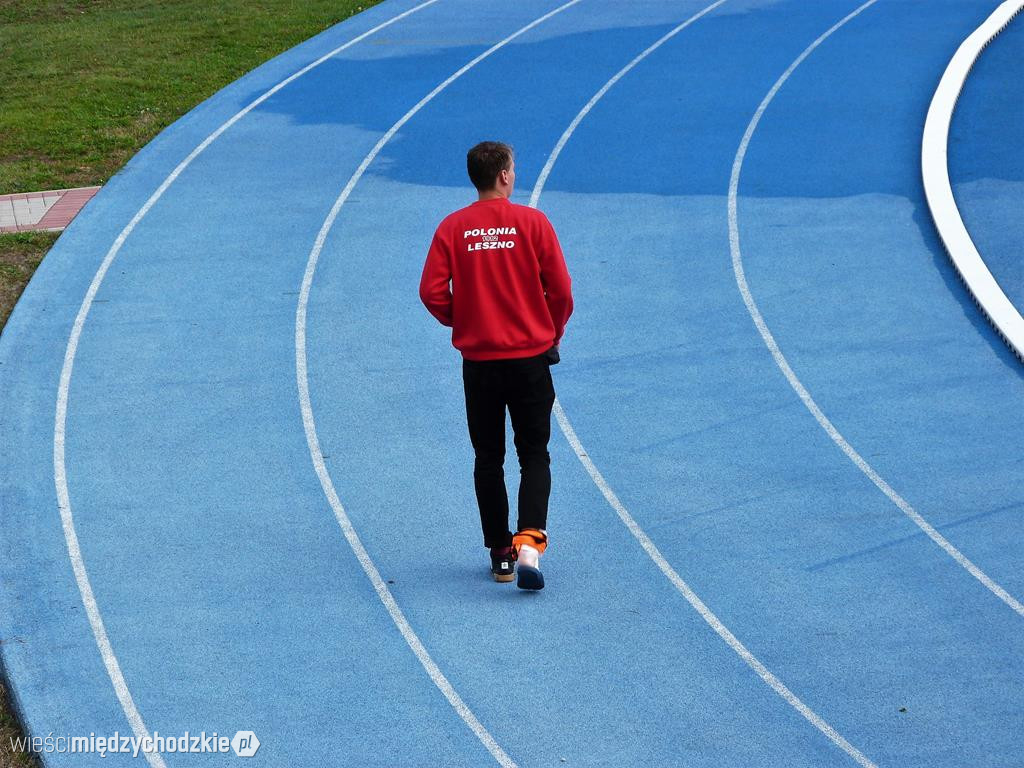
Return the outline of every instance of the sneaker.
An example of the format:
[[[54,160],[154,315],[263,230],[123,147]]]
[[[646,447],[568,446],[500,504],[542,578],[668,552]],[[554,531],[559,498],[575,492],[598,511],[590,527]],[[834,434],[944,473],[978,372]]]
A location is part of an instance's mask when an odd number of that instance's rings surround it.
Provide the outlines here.
[[[520,544],[518,548],[518,562],[516,570],[517,576],[517,585],[520,589],[531,590],[539,590],[544,588],[544,578],[539,568],[540,551],[536,548],[527,544]]]
[[[514,548],[510,546],[504,547],[494,547],[490,549],[491,565],[491,572],[495,581],[504,583],[511,582],[514,577],[514,567],[516,560],[516,552]]]

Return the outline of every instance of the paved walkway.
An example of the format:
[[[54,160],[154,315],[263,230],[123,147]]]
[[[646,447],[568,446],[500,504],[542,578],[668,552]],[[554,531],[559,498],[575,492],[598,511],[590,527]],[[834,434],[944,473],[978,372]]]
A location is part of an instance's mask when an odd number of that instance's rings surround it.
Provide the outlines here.
[[[62,231],[101,187],[91,187],[4,195],[0,195],[0,233],[28,231]]]

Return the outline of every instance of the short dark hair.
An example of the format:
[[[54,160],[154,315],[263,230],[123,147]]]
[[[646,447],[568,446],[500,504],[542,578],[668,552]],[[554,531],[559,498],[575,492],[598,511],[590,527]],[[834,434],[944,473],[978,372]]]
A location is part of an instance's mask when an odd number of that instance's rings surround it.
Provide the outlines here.
[[[511,166],[515,150],[509,145],[502,142],[484,141],[471,148],[467,154],[467,168],[470,179],[479,192],[493,189],[496,185],[498,176],[502,170],[508,170]]]

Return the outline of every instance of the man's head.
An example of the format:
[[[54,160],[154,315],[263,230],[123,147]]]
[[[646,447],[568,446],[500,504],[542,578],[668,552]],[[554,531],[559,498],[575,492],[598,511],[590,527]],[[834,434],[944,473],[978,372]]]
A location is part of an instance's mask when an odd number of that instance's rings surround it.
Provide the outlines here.
[[[481,195],[510,197],[515,183],[514,152],[512,147],[504,143],[484,141],[471,148],[467,154],[467,168],[470,179]]]

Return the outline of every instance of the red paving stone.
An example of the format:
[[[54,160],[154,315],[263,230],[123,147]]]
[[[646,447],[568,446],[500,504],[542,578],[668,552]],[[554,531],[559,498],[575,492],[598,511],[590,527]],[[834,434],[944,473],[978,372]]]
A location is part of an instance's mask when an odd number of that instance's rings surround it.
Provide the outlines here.
[[[41,229],[65,228],[82,208],[98,191],[100,187],[93,187],[67,191],[45,214],[36,226]]]
[[[98,191],[101,187],[87,187],[71,189],[0,195],[0,204],[6,201],[21,201],[59,196],[59,200],[54,203],[36,223],[31,225],[19,224],[0,227],[0,233],[64,229],[84,206]]]

